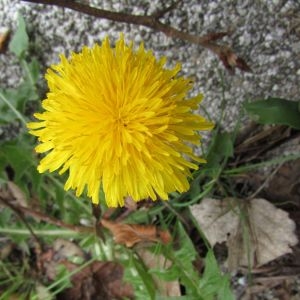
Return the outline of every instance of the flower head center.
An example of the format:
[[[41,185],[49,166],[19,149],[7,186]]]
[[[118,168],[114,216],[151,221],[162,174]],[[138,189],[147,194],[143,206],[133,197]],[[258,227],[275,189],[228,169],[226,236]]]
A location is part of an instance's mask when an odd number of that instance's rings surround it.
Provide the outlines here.
[[[128,113],[125,112],[120,109],[118,112],[116,112],[112,119],[114,126],[118,131],[121,131],[127,128],[128,129],[129,124],[130,126],[130,116],[129,118]]]
[[[117,123],[119,128],[125,127],[125,129],[128,125],[129,121],[125,118],[124,118],[121,117],[117,119],[116,122]]]

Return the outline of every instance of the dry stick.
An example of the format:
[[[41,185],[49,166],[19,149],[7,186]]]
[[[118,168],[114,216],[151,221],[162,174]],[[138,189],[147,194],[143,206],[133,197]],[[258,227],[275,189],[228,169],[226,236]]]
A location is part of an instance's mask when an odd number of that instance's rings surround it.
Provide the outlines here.
[[[3,197],[0,197],[0,201],[2,201],[4,205],[5,205],[11,209],[12,211],[16,213],[16,214],[24,224],[27,228],[31,234],[39,248],[39,250],[42,249],[42,245],[39,239],[32,229],[30,225],[28,223],[24,216],[24,212],[18,207],[14,205],[9,201]]]
[[[51,224],[61,227],[69,229],[76,232],[85,233],[89,233],[94,232],[94,228],[90,227],[77,226],[75,225],[65,223],[62,221],[49,216],[37,211],[32,210],[26,207],[18,205],[14,205],[2,197],[0,197],[0,199],[4,204],[12,209],[22,220],[36,240],[37,238],[33,231],[30,227],[23,215],[23,214],[32,216],[33,217]]]
[[[31,234],[35,242],[36,262],[37,269],[40,270],[42,269],[41,255],[43,247],[43,245],[41,241],[37,236],[27,221],[24,215],[24,213],[20,207],[13,204],[8,200],[3,197],[0,197],[0,200],[16,214],[21,220],[25,225]]]
[[[99,18],[107,19],[118,22],[122,22],[130,24],[141,25],[161,32],[170,37],[176,38],[200,45],[203,47],[208,49],[215,53],[215,54],[220,55],[220,46],[216,44],[211,42],[211,35],[209,34],[201,37],[184,32],[176,29],[163,23],[158,20],[165,12],[165,11],[154,13],[153,15],[147,16],[133,15],[120,12],[115,12],[92,7],[88,5],[70,0],[22,0],[28,2],[51,5],[55,5],[60,7],[67,8]],[[222,37],[228,34],[225,32],[215,33],[215,36]],[[178,0],[174,5],[177,4]]]
[[[237,68],[246,72],[253,72],[247,64],[242,58],[237,56],[229,46],[217,44],[215,41],[225,36],[230,34],[230,32],[224,32],[210,33],[201,37],[202,36],[193,35],[183,31],[178,30],[175,28],[158,21],[162,16],[169,11],[175,8],[181,1],[177,0],[170,6],[165,9],[156,12],[151,15],[133,15],[120,12],[115,12],[89,6],[89,5],[71,0],[22,0],[28,2],[51,5],[55,5],[60,7],[67,8],[83,13],[99,18],[107,19],[113,21],[144,26],[163,33],[169,37],[176,38],[187,41],[191,43],[199,45],[211,51],[219,57],[225,67],[229,72],[234,73],[234,69]]]

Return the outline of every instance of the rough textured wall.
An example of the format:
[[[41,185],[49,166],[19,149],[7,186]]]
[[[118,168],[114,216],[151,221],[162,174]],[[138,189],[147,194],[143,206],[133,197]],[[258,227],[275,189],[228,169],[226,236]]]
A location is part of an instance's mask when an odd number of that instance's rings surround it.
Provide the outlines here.
[[[252,74],[237,71],[235,75],[229,75],[215,55],[200,47],[180,40],[168,38],[162,33],[155,32],[144,27],[119,23],[98,19],[66,9],[13,0],[0,0],[0,26],[14,30],[16,26],[17,12],[20,11],[26,19],[31,41],[35,44],[32,55],[37,55],[44,67],[57,62],[59,53],[70,53],[70,51],[79,51],[83,45],[91,45],[95,42],[99,42],[107,33],[113,40],[118,37],[120,32],[124,32],[127,40],[133,40],[137,43],[144,40],[146,48],[152,49],[157,56],[167,56],[171,65],[181,60],[184,74],[191,77],[195,80],[195,88],[193,92],[201,92],[206,95],[203,104],[215,120],[219,116],[223,89],[227,107],[225,117],[225,125],[232,127],[240,113],[240,104],[247,99],[254,99],[270,96],[276,96],[299,100],[300,87],[300,2],[293,0],[288,1],[278,0],[214,0],[184,0],[181,7],[169,13],[162,20],[178,29],[187,30],[191,33],[202,35],[208,32],[229,30],[233,32],[231,36],[223,39],[224,43],[231,45],[238,55],[244,58],[253,70]],[[137,14],[150,13],[161,7],[162,1],[166,4],[173,1],[143,0],[93,0],[88,2],[96,6],[111,10]],[[0,56],[0,77],[1,87],[14,86],[19,79],[19,70],[13,56],[6,54]]]

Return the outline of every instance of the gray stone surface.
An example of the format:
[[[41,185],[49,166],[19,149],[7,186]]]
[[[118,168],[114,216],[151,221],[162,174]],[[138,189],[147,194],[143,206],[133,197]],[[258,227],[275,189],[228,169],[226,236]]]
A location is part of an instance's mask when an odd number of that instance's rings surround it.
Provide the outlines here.
[[[20,11],[25,17],[30,35],[30,40],[35,46],[33,55],[37,55],[44,67],[57,62],[59,53],[67,54],[71,51],[79,51],[83,45],[91,45],[95,42],[100,41],[107,34],[114,40],[119,37],[120,31],[124,32],[127,40],[133,40],[137,43],[144,40],[146,48],[153,50],[157,57],[167,56],[171,65],[178,61],[182,62],[183,74],[192,77],[195,81],[194,93],[202,92],[205,96],[203,105],[215,121],[219,117],[223,96],[226,102],[226,107],[223,124],[225,128],[232,128],[240,114],[241,103],[246,100],[272,96],[283,97],[296,100],[300,97],[300,1],[292,0],[213,0],[184,0],[181,7],[169,13],[164,17],[163,21],[179,29],[186,30],[194,34],[202,35],[208,32],[232,30],[232,35],[223,39],[222,42],[231,45],[238,55],[244,58],[253,70],[252,74],[237,71],[234,76],[225,71],[221,62],[210,52],[198,46],[180,40],[168,38],[161,33],[155,32],[144,27],[101,20],[66,9],[13,0],[0,0],[0,27],[4,26],[14,30],[16,26],[17,12]],[[173,1],[145,0],[93,0],[89,3],[107,9],[137,14],[151,13],[156,9]],[[0,56],[0,87],[14,86],[18,82],[20,75],[19,69],[13,56],[6,54]]]

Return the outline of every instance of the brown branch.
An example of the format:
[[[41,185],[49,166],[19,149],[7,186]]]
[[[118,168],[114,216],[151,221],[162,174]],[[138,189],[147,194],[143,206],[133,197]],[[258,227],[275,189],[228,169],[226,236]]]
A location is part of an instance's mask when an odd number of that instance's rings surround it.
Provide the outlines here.
[[[210,48],[208,44],[207,36],[199,37],[176,29],[163,23],[158,20],[156,15],[151,16],[147,16],[133,15],[120,12],[115,12],[93,7],[82,3],[76,2],[72,0],[22,0],[28,2],[51,5],[67,8],[99,18],[107,19],[113,21],[144,26],[150,28],[154,30],[159,31],[170,37],[176,38],[200,45],[206,48]]]
[[[71,0],[22,0],[28,2],[51,5],[55,5],[60,7],[67,8],[92,16],[113,21],[144,26],[163,33],[167,36],[172,38],[176,38],[196,44],[208,49],[217,55],[227,69],[233,74],[235,68],[238,68],[243,71],[247,72],[251,72],[250,68],[242,58],[238,57],[230,47],[216,44],[214,41],[227,35],[227,32],[211,33],[201,37],[184,32],[158,21],[160,17],[177,5],[180,1],[176,1],[169,7],[150,16],[133,15],[120,12],[115,12],[89,6],[89,5]]]
[[[23,206],[17,205],[11,203],[3,197],[0,197],[0,199],[3,203],[14,211],[21,219],[34,237],[37,239],[37,238],[27,221],[24,217],[24,215],[28,215],[32,217],[36,218],[50,224],[57,225],[55,226],[66,228],[76,232],[85,233],[89,233],[94,232],[94,228],[90,227],[77,226],[75,225],[65,223],[62,221],[44,214],[41,212],[35,211],[29,208]]]
[[[39,249],[42,249],[42,245],[39,239],[29,224],[24,216],[24,213],[9,201],[4,198],[5,197],[0,197],[0,201],[5,205],[11,209],[19,218],[24,224],[27,228],[31,234],[33,238],[38,246]]]

